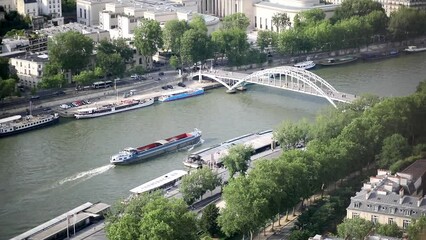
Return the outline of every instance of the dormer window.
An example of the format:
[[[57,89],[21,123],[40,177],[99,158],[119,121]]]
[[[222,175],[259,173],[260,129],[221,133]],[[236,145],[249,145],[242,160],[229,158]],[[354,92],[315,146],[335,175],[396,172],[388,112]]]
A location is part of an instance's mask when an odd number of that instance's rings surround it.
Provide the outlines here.
[[[355,202],[354,205],[355,208],[360,208],[360,202]]]

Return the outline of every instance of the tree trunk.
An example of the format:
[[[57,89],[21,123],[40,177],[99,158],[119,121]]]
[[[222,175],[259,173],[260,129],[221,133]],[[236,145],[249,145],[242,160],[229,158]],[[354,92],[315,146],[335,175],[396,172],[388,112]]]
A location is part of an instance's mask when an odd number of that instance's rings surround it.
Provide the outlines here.
[[[286,217],[285,221],[289,221],[288,217],[289,213],[288,208],[286,211]]]
[[[250,239],[253,240],[253,231],[250,231]]]
[[[281,226],[280,220],[281,218],[280,217],[280,213],[278,213],[278,225]]]

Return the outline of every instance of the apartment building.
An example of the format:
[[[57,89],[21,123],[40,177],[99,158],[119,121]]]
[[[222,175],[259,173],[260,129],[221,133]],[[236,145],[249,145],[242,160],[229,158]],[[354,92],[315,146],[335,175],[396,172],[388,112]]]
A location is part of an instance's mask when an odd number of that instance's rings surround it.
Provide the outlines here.
[[[16,5],[17,7],[17,12],[22,15],[32,17],[39,16],[39,11],[38,4],[37,0],[18,0]]]
[[[2,6],[3,7],[5,12],[16,11],[16,5],[15,0],[0,0],[0,6]]]
[[[2,42],[1,48],[1,52],[4,53],[9,53],[17,51],[41,52],[48,50],[47,49],[47,37],[42,35],[36,35],[34,36],[27,36],[12,38],[4,38]]]
[[[387,170],[379,169],[376,176],[371,176],[369,182],[364,184],[360,192],[357,192],[355,196],[351,198],[351,202],[347,209],[347,218],[355,218],[359,217],[377,223],[383,224],[396,223],[401,229],[406,229],[414,219],[420,218],[422,216],[426,216],[426,200],[424,198],[426,183],[426,158],[415,162],[402,171],[393,175]]]
[[[9,64],[14,67],[19,79],[20,84],[31,88],[36,87],[40,82],[42,78],[44,66],[48,61],[48,56],[45,54],[29,54],[15,57],[9,59]]]
[[[74,31],[79,32],[86,36],[90,37],[95,43],[100,41],[103,40],[109,40],[110,38],[109,32],[98,27],[94,26],[92,27],[77,23],[70,23],[59,26],[54,26],[47,28],[41,29],[36,31],[39,35],[43,35],[47,37],[47,38],[51,38],[57,35],[57,34],[66,32],[70,31]]]
[[[99,13],[105,9],[105,4],[115,2],[114,0],[77,0],[76,4],[77,18],[77,22],[84,25],[89,26],[99,25]]]

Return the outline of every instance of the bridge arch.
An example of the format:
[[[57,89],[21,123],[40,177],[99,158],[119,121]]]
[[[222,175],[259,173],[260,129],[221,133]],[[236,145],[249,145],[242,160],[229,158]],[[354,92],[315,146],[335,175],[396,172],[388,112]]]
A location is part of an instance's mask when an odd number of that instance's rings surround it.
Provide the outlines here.
[[[220,70],[213,70],[202,72],[201,69],[198,75],[200,77],[206,77],[212,80],[214,80],[220,83],[230,91],[234,91],[240,86],[246,83],[250,83],[288,90],[306,94],[325,98],[332,105],[337,108],[335,101],[349,103],[355,99],[356,95],[349,94],[337,91],[332,85],[317,75],[309,71],[291,66],[282,66],[280,67],[276,67],[255,72],[249,75],[242,73],[234,72],[228,72]]]

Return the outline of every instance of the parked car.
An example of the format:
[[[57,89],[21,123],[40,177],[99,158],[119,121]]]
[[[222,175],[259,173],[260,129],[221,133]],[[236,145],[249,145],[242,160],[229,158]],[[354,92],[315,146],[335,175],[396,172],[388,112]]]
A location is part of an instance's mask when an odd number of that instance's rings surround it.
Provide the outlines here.
[[[63,91],[57,91],[53,93],[55,94],[54,95],[58,96],[67,94]]]
[[[167,88],[172,89],[173,89],[173,86],[171,85],[167,85]]]
[[[183,82],[179,82],[177,85],[181,87],[186,87],[186,86]]]
[[[164,72],[159,72],[159,76],[163,76],[164,74]]]
[[[140,76],[139,75],[137,79],[140,80],[146,80],[146,77]]]
[[[36,95],[34,95],[29,98],[32,100],[40,99],[40,96]]]
[[[132,74],[130,77],[133,79],[138,79],[139,76],[136,74]]]
[[[163,90],[167,90],[168,88],[168,86],[163,86],[161,87]]]

